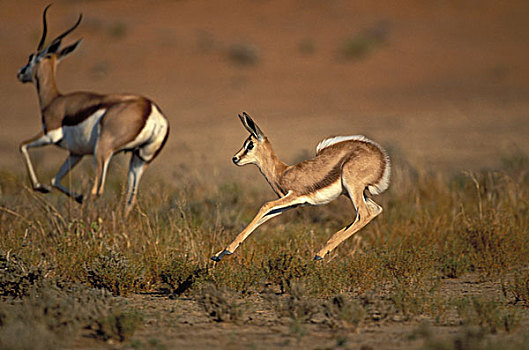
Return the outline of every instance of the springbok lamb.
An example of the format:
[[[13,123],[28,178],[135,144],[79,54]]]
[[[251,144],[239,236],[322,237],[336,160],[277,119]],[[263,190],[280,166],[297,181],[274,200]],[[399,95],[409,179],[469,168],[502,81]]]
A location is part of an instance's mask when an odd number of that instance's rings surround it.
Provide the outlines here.
[[[145,97],[126,94],[100,94],[88,92],[75,92],[62,95],[57,88],[55,76],[56,67],[59,62],[78,47],[80,40],[71,45],[61,49],[61,40],[79,26],[82,18],[82,14],[73,26],[58,36],[48,45],[44,47],[47,31],[46,13],[51,5],[47,5],[43,13],[43,32],[36,51],[30,55],[28,63],[18,71],[18,79],[23,83],[34,83],[38,93],[43,129],[38,135],[21,143],[20,150],[24,158],[30,180],[34,190],[46,193],[51,191],[50,187],[39,183],[29,156],[28,149],[52,144],[67,150],[69,155],[51,182],[52,186],[82,204],[83,196],[72,192],[61,184],[61,179],[86,155],[93,155],[95,160],[95,179],[90,196],[100,196],[103,192],[108,165],[113,155],[122,151],[132,152],[128,174],[128,182],[124,215],[128,215],[135,202],[138,185],[145,168],[159,153],[167,140],[169,133],[169,123],[157,105]]]
[[[314,260],[321,260],[324,256],[361,229],[382,212],[382,208],[367,195],[367,191],[372,195],[380,194],[388,188],[390,177],[390,161],[386,152],[379,145],[363,136],[343,136],[327,138],[318,144],[315,158],[290,166],[279,160],[266,136],[248,114],[244,113],[238,117],[250,134],[232,160],[237,165],[255,164],[259,169],[279,198],[264,204],[249,225],[223,250],[211,258],[218,262],[223,256],[232,254],[245,239],[259,226],[270,219],[292,208],[309,205],[313,206],[326,204],[344,194],[351,200],[356,212],[356,217],[353,222],[333,235],[316,255]]]

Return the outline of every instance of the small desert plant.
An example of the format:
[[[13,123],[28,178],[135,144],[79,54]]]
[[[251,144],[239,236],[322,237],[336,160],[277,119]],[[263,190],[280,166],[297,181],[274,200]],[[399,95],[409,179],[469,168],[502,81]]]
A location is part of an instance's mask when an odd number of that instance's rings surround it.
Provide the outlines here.
[[[124,296],[133,291],[141,279],[143,269],[133,260],[126,258],[121,254],[112,250],[108,250],[104,255],[101,255],[85,266],[88,281],[94,288],[104,288],[116,295]]]
[[[515,297],[515,302],[520,302],[529,307],[529,270],[524,271],[516,271],[513,275],[512,280],[504,286],[504,293],[510,294]]]
[[[477,349],[496,350],[524,350],[528,349],[526,336],[519,339],[515,339],[507,337],[499,337],[493,338],[487,337],[486,332],[482,329],[474,327],[464,327],[457,335],[447,338],[435,337],[433,330],[422,325],[415,333],[425,340],[423,348],[426,350],[473,350]]]
[[[308,266],[307,262],[302,260],[301,257],[283,253],[272,257],[263,264],[262,268],[270,283],[278,285],[282,294],[290,290],[293,281],[295,281],[303,276],[307,273]]]
[[[0,250],[0,296],[22,297],[30,295],[37,289],[43,286],[45,282],[45,271],[41,268],[37,266],[30,266],[24,261],[14,254],[7,254]]]
[[[119,39],[125,37],[128,31],[128,28],[126,24],[122,22],[114,22],[108,26],[108,33],[111,37]]]
[[[269,294],[267,298],[272,307],[280,317],[288,317],[296,324],[308,322],[312,319],[312,317],[320,311],[320,305],[316,300],[307,295],[307,288],[300,282],[292,284],[288,295],[281,295]]]
[[[186,258],[182,258],[175,256],[169,260],[161,270],[160,275],[161,280],[168,285],[173,293],[180,294],[184,293],[190,288],[191,288],[197,279],[197,277],[201,277],[206,271],[206,269],[201,269],[197,264],[190,261]]]
[[[445,243],[444,249],[446,253],[438,257],[437,262],[437,267],[440,271],[442,277],[451,278],[457,278],[461,276],[465,273],[471,271],[471,260],[468,253],[468,249],[457,240],[453,240]]]
[[[500,330],[511,332],[520,326],[520,318],[517,310],[507,307],[497,300],[489,300],[479,297],[471,297],[456,301],[456,307],[463,324],[473,326],[475,325],[490,333],[495,333]]]
[[[356,60],[364,58],[376,48],[385,42],[386,42],[389,31],[389,27],[387,22],[381,22],[376,25],[355,35],[349,37],[343,42],[340,52],[345,59]]]
[[[246,307],[246,306],[243,302],[239,302],[233,293],[223,288],[218,288],[213,284],[210,283],[203,286],[198,295],[198,302],[200,305],[213,320],[217,322],[223,322],[227,321],[236,322],[242,321]]]
[[[98,337],[106,341],[110,339],[114,339],[121,342],[130,338],[141,324],[143,320],[143,315],[136,310],[132,309],[124,310],[118,309],[103,317],[96,321],[97,325],[95,326],[97,338]]]
[[[106,291],[93,289],[82,285],[57,283],[59,282],[51,280],[46,280],[21,298],[6,298],[0,305],[0,347],[8,349],[42,349],[67,346],[72,342],[78,331],[84,328],[90,329],[94,327],[97,320],[113,310],[117,304]]]
[[[308,55],[313,54],[316,50],[316,46],[313,40],[306,38],[305,38],[298,43],[298,50],[301,54]],[[304,158],[307,159],[309,158]]]
[[[356,329],[366,316],[366,312],[362,305],[354,300],[349,299],[343,295],[338,295],[323,304],[324,313],[326,317],[327,324],[332,328],[341,328]]]
[[[260,51],[258,47],[254,44],[248,43],[239,43],[231,45],[228,49],[228,56],[230,61],[238,65],[245,66],[252,66],[258,63],[260,56]]]

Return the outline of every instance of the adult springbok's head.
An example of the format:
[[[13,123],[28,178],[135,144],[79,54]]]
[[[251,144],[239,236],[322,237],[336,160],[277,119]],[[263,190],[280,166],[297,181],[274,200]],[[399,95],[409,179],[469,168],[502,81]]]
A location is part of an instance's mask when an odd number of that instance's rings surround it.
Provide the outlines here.
[[[47,27],[46,14],[51,4],[45,8],[43,15],[43,32],[36,51],[29,55],[28,63],[18,70],[17,78],[23,83],[35,82],[38,75],[47,76],[54,73],[57,63],[63,58],[75,50],[80,43],[81,39],[77,41],[73,44],[64,48],[60,49],[62,39],[79,26],[83,15],[80,15],[76,23],[69,29],[58,36],[48,45],[44,47],[47,31]]]
[[[261,167],[263,161],[269,157],[271,150],[270,144],[262,131],[245,111],[242,116],[239,113],[239,118],[246,129],[250,132],[250,136],[244,141],[243,146],[234,156],[232,160],[236,165],[241,166],[248,164],[255,164],[260,167]]]
[[[132,153],[128,175],[128,181],[124,216],[126,217],[135,203],[139,182],[146,167],[158,154],[163,147],[169,134],[169,123],[156,104],[143,96],[130,94],[104,94],[82,91],[61,94],[56,87],[55,70],[58,62],[76,49],[81,40],[61,49],[61,40],[78,27],[82,19],[80,14],[75,24],[45,45],[47,30],[46,15],[50,5],[43,10],[43,31],[36,50],[30,55],[28,63],[18,71],[18,79],[24,83],[34,83],[39,99],[42,129],[37,135],[19,144],[33,190],[48,194],[53,188],[39,182],[28,151],[29,149],[53,144],[68,151],[69,155],[51,182],[52,187],[81,203],[84,197],[62,185],[61,181],[73,167],[77,165],[85,155],[94,155],[96,169],[93,187],[90,193],[91,197],[100,196],[103,192],[108,166],[112,156],[120,152],[128,152]]]

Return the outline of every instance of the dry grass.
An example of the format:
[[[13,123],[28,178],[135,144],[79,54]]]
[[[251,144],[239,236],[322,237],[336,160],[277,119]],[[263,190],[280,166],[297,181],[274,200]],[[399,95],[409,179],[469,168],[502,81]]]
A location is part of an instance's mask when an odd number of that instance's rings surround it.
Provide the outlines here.
[[[0,196],[1,248],[11,256],[13,275],[3,274],[0,293],[5,298],[19,298],[29,293],[29,281],[39,274],[62,281],[108,290],[115,295],[143,292],[164,291],[178,295],[185,294],[202,301],[205,309],[219,319],[241,320],[237,298],[270,290],[290,296],[290,304],[284,305],[291,314],[293,332],[302,335],[305,323],[318,313],[326,315],[328,324],[335,328],[354,328],[366,320],[407,320],[428,316],[442,324],[450,313],[456,313],[463,324],[479,326],[487,332],[510,331],[519,327],[519,316],[509,303],[527,304],[527,267],[529,263],[529,173],[524,161],[508,162],[502,171],[460,174],[447,178],[407,166],[395,167],[391,191],[377,199],[386,211],[361,232],[362,246],[353,256],[356,244],[349,240],[323,263],[312,262],[312,256],[331,234],[352,219],[351,206],[342,200],[320,208],[305,208],[284,215],[259,228],[236,253],[216,265],[208,257],[228,242],[252,217],[262,202],[272,194],[231,182],[211,184],[196,178],[174,186],[158,182],[142,190],[138,208],[127,222],[123,220],[119,210],[105,198],[80,206],[59,195],[41,196],[24,187],[25,179],[3,172],[0,177]],[[481,281],[503,281],[504,299],[457,299],[441,294],[438,287],[443,279],[458,277],[471,272],[478,275]],[[125,313],[116,313],[99,322],[101,331],[118,333],[107,337],[123,340],[128,335],[106,329],[114,329]],[[13,254],[26,265],[18,270]],[[131,330],[142,318],[133,316]],[[355,300],[344,299],[343,294],[355,296]],[[302,297],[299,292],[297,286],[303,286]]]

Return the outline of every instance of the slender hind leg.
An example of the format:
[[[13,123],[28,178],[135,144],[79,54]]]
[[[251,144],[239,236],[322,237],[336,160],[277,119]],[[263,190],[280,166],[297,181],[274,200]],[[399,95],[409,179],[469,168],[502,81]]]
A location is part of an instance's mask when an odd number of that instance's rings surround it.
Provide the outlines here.
[[[364,185],[355,185],[349,184],[344,180],[344,186],[347,191],[352,203],[356,210],[357,214],[355,220],[349,225],[337,232],[328,240],[326,244],[316,255],[314,259],[317,260],[321,260],[328,253],[335,249],[340,244],[364,227],[373,219],[382,212],[382,208],[372,200],[364,196],[363,192],[365,188]]]
[[[76,166],[83,157],[83,156],[79,155],[69,154],[68,158],[65,161],[56,175],[51,181],[52,186],[56,188],[63,193],[69,196],[74,198],[78,203],[82,203],[83,199],[83,196],[76,193],[72,193],[69,189],[63,186],[60,182],[68,172]]]
[[[147,166],[147,162],[142,159],[135,153],[133,153],[130,163],[128,175],[128,181],[126,197],[126,202],[125,207],[124,216],[127,217],[135,203],[136,199],[136,195],[138,186],[143,173]]]
[[[370,211],[372,215],[377,216],[383,211],[383,208],[371,199],[365,196],[364,195],[364,200]]]

